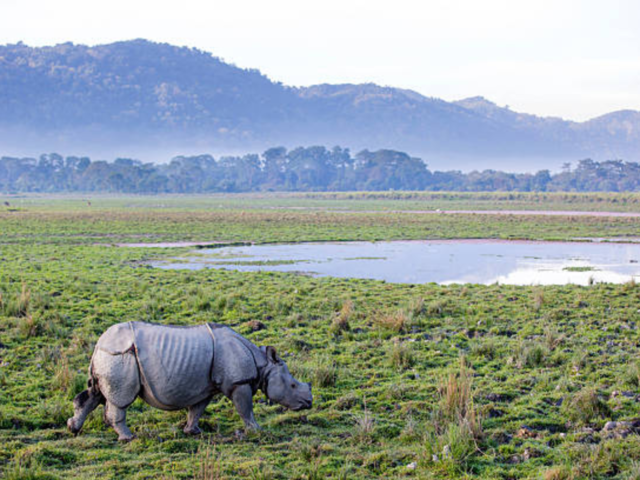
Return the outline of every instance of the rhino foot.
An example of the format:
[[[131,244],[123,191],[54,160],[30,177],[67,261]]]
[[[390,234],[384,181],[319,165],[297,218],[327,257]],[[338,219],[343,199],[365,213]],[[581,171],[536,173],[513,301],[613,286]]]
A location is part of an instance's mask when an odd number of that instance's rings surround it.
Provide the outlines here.
[[[193,426],[195,427],[185,427],[183,430],[184,433],[188,435],[191,435],[196,436],[202,434],[202,430],[197,426]]]
[[[136,436],[132,434],[127,435],[121,434],[120,434],[118,438],[118,441],[123,443],[127,443],[130,442],[136,438]]]

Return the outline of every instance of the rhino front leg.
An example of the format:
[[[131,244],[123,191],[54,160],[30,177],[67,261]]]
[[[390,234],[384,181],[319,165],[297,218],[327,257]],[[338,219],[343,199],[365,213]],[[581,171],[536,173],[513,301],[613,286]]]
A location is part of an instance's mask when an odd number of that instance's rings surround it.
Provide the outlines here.
[[[105,416],[109,425],[112,426],[118,435],[118,440],[120,441],[127,442],[133,440],[134,436],[126,424],[126,409],[121,408],[110,402],[105,405]]]
[[[246,430],[260,430],[260,427],[254,418],[253,409],[253,392],[251,387],[247,384],[236,386],[231,395],[231,398],[237,411],[244,422]]]
[[[201,402],[188,408],[188,413],[187,424],[183,430],[185,434],[192,435],[198,435],[201,433],[201,429],[197,426],[200,418],[201,417],[210,401],[210,397]]]

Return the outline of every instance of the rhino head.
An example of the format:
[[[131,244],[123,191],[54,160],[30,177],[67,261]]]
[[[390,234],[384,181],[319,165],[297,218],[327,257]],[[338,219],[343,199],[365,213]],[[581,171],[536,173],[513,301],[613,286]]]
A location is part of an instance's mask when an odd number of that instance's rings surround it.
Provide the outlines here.
[[[268,399],[294,411],[311,408],[313,399],[311,389],[311,384],[300,382],[293,377],[284,361],[277,356],[276,351],[274,347],[270,347],[263,348],[267,359],[267,364],[262,373],[262,389]]]

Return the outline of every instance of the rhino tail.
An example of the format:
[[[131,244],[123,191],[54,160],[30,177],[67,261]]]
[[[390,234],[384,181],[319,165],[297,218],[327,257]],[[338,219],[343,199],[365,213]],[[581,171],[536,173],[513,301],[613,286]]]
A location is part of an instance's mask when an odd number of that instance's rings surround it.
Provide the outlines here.
[[[80,409],[84,408],[88,401],[91,400],[91,403],[96,403],[100,404],[105,403],[105,399],[101,391],[100,391],[98,379],[94,374],[93,369],[93,362],[91,362],[89,369],[89,378],[87,382],[87,389],[76,395],[73,401],[75,407]]]

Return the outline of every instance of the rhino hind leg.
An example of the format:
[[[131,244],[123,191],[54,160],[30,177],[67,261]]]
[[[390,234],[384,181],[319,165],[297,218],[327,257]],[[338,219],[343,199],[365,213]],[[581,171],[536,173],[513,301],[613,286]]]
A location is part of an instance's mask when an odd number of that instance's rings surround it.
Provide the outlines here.
[[[208,398],[188,408],[188,412],[187,423],[183,430],[185,434],[192,435],[198,435],[201,433],[201,429],[199,428],[198,423],[200,418],[204,412],[207,406],[210,402],[210,398]]]
[[[118,435],[118,440],[120,441],[127,442],[133,440],[134,436],[126,424],[126,408],[121,408],[112,403],[108,402],[105,406],[105,416],[109,425],[115,430]]]
[[[126,410],[135,400],[140,392],[141,386],[140,376],[136,358],[132,351],[114,355],[97,349],[94,354],[92,366],[94,375],[99,379],[100,390],[106,401],[104,415],[104,422],[116,431],[120,441],[129,441],[133,439],[133,435],[125,423],[126,417]]]
[[[82,392],[75,397],[73,401],[74,409],[74,416],[67,420],[67,426],[71,433],[75,435],[79,433],[88,415],[99,405],[105,400],[100,391],[96,389],[91,388]]]
[[[242,419],[245,425],[245,430],[251,430],[253,431],[260,430],[260,427],[256,421],[253,412],[253,392],[250,385],[245,384],[236,386],[231,393],[231,398],[238,413]]]

